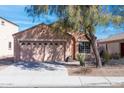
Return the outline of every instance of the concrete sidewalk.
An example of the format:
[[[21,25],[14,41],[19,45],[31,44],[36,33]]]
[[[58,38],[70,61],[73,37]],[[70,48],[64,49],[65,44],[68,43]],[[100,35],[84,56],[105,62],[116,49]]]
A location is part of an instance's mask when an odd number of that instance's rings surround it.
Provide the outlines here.
[[[36,75],[37,76],[33,75],[34,76],[26,75],[17,75],[13,76],[0,76],[0,87],[66,87],[64,88],[71,87],[124,87],[124,77],[91,77],[83,76],[85,77],[81,76],[44,76],[38,75],[40,76]]]
[[[107,77],[103,76],[99,77],[85,76],[68,76],[68,73],[66,67],[58,64],[45,63],[39,64],[32,64],[34,65],[27,63],[19,63],[15,65],[11,65],[1,70],[0,71],[0,87],[66,87],[64,88],[71,87],[124,87],[124,77]]]
[[[124,87],[124,77],[102,77],[104,76],[98,77],[93,77],[86,76],[82,77],[79,77],[80,81],[81,79],[82,87]]]

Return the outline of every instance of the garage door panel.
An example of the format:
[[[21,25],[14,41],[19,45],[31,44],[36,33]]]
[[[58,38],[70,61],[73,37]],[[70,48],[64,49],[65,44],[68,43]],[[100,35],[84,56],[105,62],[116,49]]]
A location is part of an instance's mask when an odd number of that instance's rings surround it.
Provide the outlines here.
[[[59,43],[54,43],[53,48],[54,46],[53,51],[53,60],[56,61],[63,61],[64,59],[64,46]]]
[[[64,45],[62,43],[56,42],[25,42],[25,43],[24,45],[20,44],[20,59],[26,61],[41,61],[39,62],[48,61],[63,61],[64,59]]]
[[[35,61],[38,61],[38,46],[36,45],[32,45],[32,47],[33,47],[31,51],[33,51],[33,57]]]
[[[39,45],[38,48],[38,61],[44,61],[45,51],[45,46],[43,45]]]
[[[61,45],[57,48],[58,52],[58,58],[56,59],[60,60],[64,60],[64,47],[65,46]],[[60,51],[60,52],[59,53],[59,51]]]
[[[44,51],[44,46],[43,45],[39,45],[39,43],[34,44],[32,46],[32,50],[29,50],[33,52],[32,58],[36,61],[43,61]]]
[[[53,42],[48,43],[45,47],[45,60],[43,61],[55,61],[55,57],[57,56],[55,43]]]
[[[22,60],[29,61],[33,60],[32,56],[33,54],[31,50],[30,52],[31,48],[31,46],[30,48],[28,44],[28,47],[25,43],[24,45],[21,45],[21,47],[20,51],[21,49],[20,54],[20,59]]]

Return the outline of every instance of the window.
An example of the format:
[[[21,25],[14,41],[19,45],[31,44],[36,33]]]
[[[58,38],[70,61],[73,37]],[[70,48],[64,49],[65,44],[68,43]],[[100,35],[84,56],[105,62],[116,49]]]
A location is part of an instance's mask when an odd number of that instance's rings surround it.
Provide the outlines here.
[[[42,45],[40,42],[39,45]]]
[[[23,43],[22,41],[21,45],[25,45],[24,41]]]
[[[53,45],[53,43],[50,43],[50,45]]]
[[[9,49],[11,49],[11,42],[9,42],[9,46],[8,44]]]
[[[1,25],[4,25],[5,22],[3,21],[1,21]]]
[[[55,43],[55,45],[58,45],[58,43]]]
[[[33,43],[33,45],[36,45],[36,43]]]
[[[28,42],[27,45],[31,45],[32,44]]]
[[[79,53],[90,53],[90,43],[88,42],[80,42],[79,45]]]
[[[47,45],[47,43],[44,43],[44,45]]]

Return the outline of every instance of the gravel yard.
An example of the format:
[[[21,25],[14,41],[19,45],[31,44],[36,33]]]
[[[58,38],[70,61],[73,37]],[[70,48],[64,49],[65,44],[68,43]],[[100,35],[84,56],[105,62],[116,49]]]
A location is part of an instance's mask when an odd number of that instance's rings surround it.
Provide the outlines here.
[[[100,68],[85,68],[80,66],[74,67],[75,66],[71,67],[68,67],[68,74],[72,76],[73,75],[77,75],[90,76],[124,76],[124,67],[122,68],[109,67],[111,68],[104,67],[99,69]]]
[[[124,77],[120,77],[123,76],[124,76],[124,65],[116,64],[115,66],[114,64],[110,66],[110,64],[105,66],[104,67],[100,69],[93,67],[84,68],[79,65],[79,62],[48,62],[44,63],[30,62],[16,62],[4,60],[5,61],[0,61],[0,87],[49,87],[91,87],[124,87]],[[116,77],[113,76],[118,76]]]
[[[54,71],[63,69],[62,70],[64,69],[62,68],[66,69],[64,67],[68,68],[67,69],[68,75],[71,76],[77,76],[75,75],[80,76],[124,76],[124,58],[117,60],[113,60],[113,59],[106,65],[101,68],[96,68],[95,66],[89,67],[85,66],[87,67],[81,67],[79,64],[79,62],[75,62],[57,63],[49,62],[51,63],[40,63],[42,64],[37,63],[21,62],[13,63],[12,59],[10,60],[11,59],[4,60],[0,60],[0,71],[6,69],[6,68],[9,69],[10,67],[13,68],[19,69],[20,67],[23,70],[34,70],[36,71],[41,70],[45,71],[43,70]],[[10,66],[9,68],[6,67]],[[14,69],[13,71],[15,71]]]
[[[108,61],[108,64],[107,64],[101,68],[96,68],[95,66],[89,67],[81,67],[79,64],[75,66],[67,66],[69,76],[70,75],[71,76],[75,75],[73,76],[77,75],[86,76],[124,76],[124,58],[121,59],[115,60],[111,59],[109,63]]]

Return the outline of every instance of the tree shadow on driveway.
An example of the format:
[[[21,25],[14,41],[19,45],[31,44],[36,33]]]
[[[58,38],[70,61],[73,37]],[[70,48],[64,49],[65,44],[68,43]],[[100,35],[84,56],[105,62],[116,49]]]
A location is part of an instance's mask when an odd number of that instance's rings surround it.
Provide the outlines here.
[[[9,57],[9,58],[0,59],[0,66],[12,66],[23,69],[24,70],[46,70],[50,71],[61,70],[65,69],[65,66],[71,66],[74,64],[69,64],[66,62],[56,62],[58,61],[54,62],[56,61],[46,62],[32,62],[20,61],[14,62],[14,61],[13,57]]]
[[[0,61],[0,66],[4,66],[7,65],[5,66],[13,64],[13,60],[14,62],[13,57],[7,57],[5,58],[1,58]]]
[[[57,63],[51,62],[44,62],[40,63],[36,62],[30,62],[18,61],[20,62],[15,62],[12,64],[16,67],[18,67],[25,70],[47,70],[51,71],[60,70],[64,68],[61,64],[57,65],[55,64]]]

